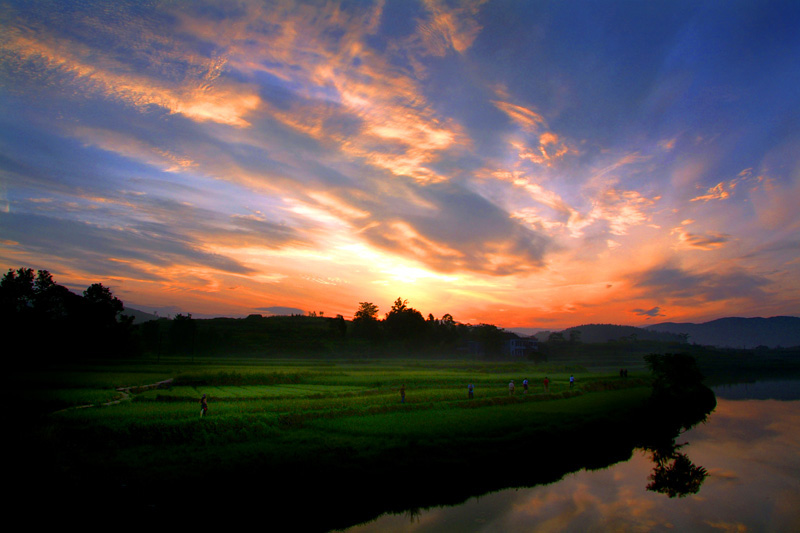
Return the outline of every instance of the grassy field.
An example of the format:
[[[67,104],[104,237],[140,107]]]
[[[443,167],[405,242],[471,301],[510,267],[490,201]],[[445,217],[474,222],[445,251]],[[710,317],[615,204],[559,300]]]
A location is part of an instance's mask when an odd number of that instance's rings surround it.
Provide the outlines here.
[[[282,510],[306,477],[358,478],[432,475],[454,484],[468,464],[473,476],[471,490],[488,490],[496,484],[492,465],[508,465],[513,457],[560,453],[602,429],[625,428],[643,410],[650,393],[648,376],[640,372],[622,380],[617,374],[595,374],[575,366],[461,361],[270,361],[206,359],[190,364],[180,360],[86,365],[15,374],[4,393],[18,404],[22,455],[28,455],[27,476],[49,478],[48,490],[60,494],[87,493],[146,507],[163,505],[164,497],[200,484],[239,488],[259,485]],[[581,451],[582,457],[561,457],[559,470],[539,469],[537,475],[520,483],[555,479],[587,462],[606,461],[610,448],[601,459]],[[209,414],[201,419],[199,399],[205,393],[209,400]],[[144,386],[171,379],[169,387],[149,390]],[[386,510],[386,502],[372,502],[364,508]],[[475,399],[468,399],[467,384],[475,384]],[[524,395],[521,381],[527,378],[532,386]],[[416,498],[427,494],[416,480]],[[514,379],[516,392],[510,396],[507,383]],[[119,500],[112,495],[121,489],[128,495]],[[569,386],[569,375],[577,377],[574,389]],[[622,455],[633,449],[627,438]],[[550,380],[549,392],[542,387],[545,376]],[[136,386],[129,395],[116,390]],[[372,495],[361,493],[360,499],[368,503]],[[400,400],[400,387],[405,387],[405,403]],[[38,484],[27,489],[42,491]]]

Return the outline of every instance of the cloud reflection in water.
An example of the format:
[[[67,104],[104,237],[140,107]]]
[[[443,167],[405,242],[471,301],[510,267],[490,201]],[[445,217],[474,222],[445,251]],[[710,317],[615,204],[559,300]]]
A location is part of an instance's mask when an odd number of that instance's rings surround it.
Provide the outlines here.
[[[677,444],[690,443],[681,449],[694,464],[706,468],[709,474],[698,493],[681,498],[672,498],[645,490],[653,467],[650,453],[638,450],[629,461],[599,471],[583,471],[569,475],[555,484],[517,490],[512,489],[472,499],[460,506],[427,510],[414,514],[387,516],[368,524],[347,530],[359,533],[397,531],[431,532],[450,531],[558,532],[569,531],[800,531],[800,403],[771,400],[732,401],[718,398],[717,408],[708,421],[677,438]],[[533,457],[531,463],[520,468],[535,469],[537,460]]]

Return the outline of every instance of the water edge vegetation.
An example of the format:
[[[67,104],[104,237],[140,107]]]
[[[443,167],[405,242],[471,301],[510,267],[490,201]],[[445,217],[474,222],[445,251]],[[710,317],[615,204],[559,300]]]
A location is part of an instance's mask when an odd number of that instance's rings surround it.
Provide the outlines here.
[[[387,511],[450,503],[501,488],[551,482],[576,469],[604,466],[630,456],[634,448],[672,442],[682,422],[668,419],[670,410],[652,403],[652,378],[642,371],[623,378],[616,374],[593,374],[580,367],[499,362],[387,360],[318,361],[205,359],[193,364],[177,359],[156,364],[142,360],[105,362],[17,373],[11,391],[20,409],[20,499],[72,502],[76,498],[89,498],[106,510],[172,513],[203,494],[210,509],[269,512],[281,515],[301,512],[310,497],[323,512],[312,529],[325,530],[367,520]],[[115,388],[159,382],[174,377],[168,388],[136,391],[131,400],[108,406],[104,403],[122,397]],[[714,407],[701,393],[702,403],[680,407],[700,414],[691,419],[694,424]],[[210,415],[201,419],[198,401],[202,393],[209,397]],[[468,383],[475,384],[475,399],[468,399]],[[527,394],[520,385],[526,377],[531,385]],[[508,382],[518,383],[513,395],[509,393]],[[543,378],[549,378],[549,392],[544,391]],[[405,401],[401,403],[399,388],[405,388]],[[89,404],[97,407],[64,409]],[[571,388],[569,375],[578,378]]]

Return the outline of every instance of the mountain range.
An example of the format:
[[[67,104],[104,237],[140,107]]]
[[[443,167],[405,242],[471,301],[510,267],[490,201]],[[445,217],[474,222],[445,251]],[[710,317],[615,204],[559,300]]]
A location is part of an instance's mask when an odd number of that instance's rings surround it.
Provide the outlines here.
[[[571,327],[560,331],[565,341],[572,338],[585,343],[598,343],[623,340],[647,340],[667,342],[685,342],[708,346],[751,349],[762,345],[771,348],[800,346],[800,317],[778,316],[768,318],[753,318],[727,317],[703,323],[677,323],[669,322],[640,327],[606,324],[587,324]],[[525,336],[533,334],[541,341],[547,341],[552,331],[545,331],[528,328],[511,328],[510,331]]]
[[[800,317],[786,316],[777,316],[766,318],[752,318],[728,317],[702,323],[677,323],[669,322],[650,325],[643,328],[628,326],[605,324],[587,324],[564,329],[562,333],[565,340],[569,340],[571,332],[580,331],[578,338],[579,342],[594,343],[628,339],[684,342],[709,346],[751,349],[762,345],[771,348],[800,346]],[[297,314],[305,314],[299,309],[282,307],[262,308],[266,316]],[[126,308],[125,314],[134,315],[135,324],[159,318],[158,316],[133,309]],[[527,328],[512,328],[508,330],[526,336],[535,331]],[[536,335],[540,341],[547,341],[550,331],[538,331]]]
[[[767,318],[745,318],[735,317],[723,318],[699,324],[691,323],[663,323],[651,325],[643,329],[650,331],[677,334],[686,334],[690,343],[720,347],[743,348],[754,348],[760,346],[766,346],[771,348],[800,346],[800,317],[784,316],[778,316]]]

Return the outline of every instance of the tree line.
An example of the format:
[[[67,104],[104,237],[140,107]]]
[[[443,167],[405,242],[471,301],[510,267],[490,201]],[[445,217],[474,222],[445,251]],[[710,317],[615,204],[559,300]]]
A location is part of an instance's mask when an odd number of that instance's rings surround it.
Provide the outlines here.
[[[451,314],[447,313],[437,320],[431,313],[426,317],[419,311],[408,305],[408,301],[398,297],[382,320],[378,316],[379,308],[373,302],[360,302],[352,321],[352,336],[356,342],[367,342],[376,345],[393,347],[406,350],[430,350],[457,351],[492,357],[502,355],[505,341],[519,336],[489,324],[470,325],[457,322]]]
[[[19,361],[33,357],[45,360],[61,360],[90,356],[131,355],[133,350],[132,338],[133,318],[123,315],[124,305],[108,288],[99,283],[92,284],[80,295],[55,282],[51,274],[46,270],[34,271],[30,268],[8,269],[0,282],[0,322],[12,338],[22,340]]]
[[[407,300],[398,298],[381,319],[378,306],[371,302],[360,302],[352,320],[347,320],[341,315],[328,317],[316,312],[300,315],[264,317],[256,314],[243,318],[194,319],[189,315],[178,315],[171,320],[163,318],[140,325],[138,329],[141,349],[149,353],[180,355],[218,355],[231,354],[264,355],[350,356],[357,355],[378,357],[389,356],[427,356],[468,355],[491,357],[502,357],[505,341],[518,336],[489,324],[472,325],[459,323],[448,313],[437,319],[431,313],[426,317],[408,304]]]
[[[371,302],[360,302],[351,321],[340,316],[269,316],[252,315],[246,318],[193,319],[191,314],[180,314],[171,319],[161,318],[134,325],[132,316],[124,315],[125,305],[106,287],[99,283],[92,284],[79,295],[56,282],[48,271],[19,268],[8,270],[0,281],[0,319],[5,328],[17,338],[24,340],[20,361],[60,361],[89,357],[107,357],[130,356],[144,353],[194,356],[236,354],[259,355],[402,355],[406,356],[449,355],[499,357],[503,355],[505,341],[519,336],[489,324],[470,325],[457,322],[449,312],[438,319],[431,314],[426,317],[399,296],[381,319],[378,306]]]

